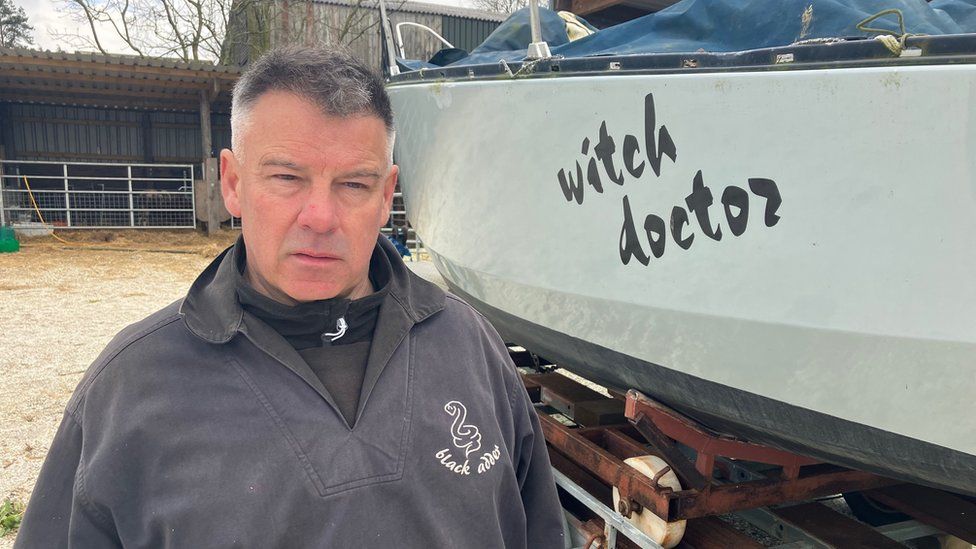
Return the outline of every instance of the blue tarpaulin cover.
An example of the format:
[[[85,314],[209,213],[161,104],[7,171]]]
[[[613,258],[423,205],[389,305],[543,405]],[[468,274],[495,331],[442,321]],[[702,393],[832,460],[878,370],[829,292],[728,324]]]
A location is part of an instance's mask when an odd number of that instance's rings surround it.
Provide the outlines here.
[[[655,53],[729,52],[788,45],[798,41],[819,38],[869,37],[875,35],[857,29],[858,22],[887,9],[899,9],[904,16],[906,32],[933,35],[976,33],[976,0],[934,0],[929,3],[924,0],[683,0],[665,9],[606,29],[573,42],[568,39],[564,22],[555,12],[540,8],[543,36],[553,54],[569,58],[603,55]],[[495,63],[501,60],[522,61],[531,38],[528,7],[515,12],[467,57],[454,62],[450,66]],[[897,16],[887,15],[872,22],[869,27],[889,29],[895,34],[900,34]],[[421,62],[404,62],[411,69],[434,66]]]

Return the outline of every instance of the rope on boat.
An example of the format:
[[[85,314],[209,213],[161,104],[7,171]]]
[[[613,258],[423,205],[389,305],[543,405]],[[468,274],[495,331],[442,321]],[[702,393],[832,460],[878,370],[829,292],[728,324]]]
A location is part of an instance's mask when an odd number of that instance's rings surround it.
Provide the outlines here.
[[[516,78],[523,75],[527,75],[532,73],[539,62],[545,60],[540,58],[541,59],[527,60],[523,61],[520,67],[512,76],[512,78]]]
[[[904,40],[900,40],[891,35],[880,35],[875,37],[875,39],[881,42],[885,46],[894,54],[899,56],[904,48]]]
[[[912,36],[920,36],[919,34],[907,33],[905,26],[904,17],[900,9],[886,9],[867,18],[858,23],[856,27],[859,31],[870,33],[879,33],[874,39],[880,42],[896,56],[900,56],[905,49],[907,39]],[[882,17],[893,14],[897,16],[899,25],[899,35],[895,36],[890,30],[886,29],[873,28],[866,26],[870,23]]]

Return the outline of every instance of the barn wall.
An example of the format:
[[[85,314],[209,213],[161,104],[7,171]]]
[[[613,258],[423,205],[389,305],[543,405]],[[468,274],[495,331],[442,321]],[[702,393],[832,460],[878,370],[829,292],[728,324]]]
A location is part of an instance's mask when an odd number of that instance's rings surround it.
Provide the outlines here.
[[[78,162],[131,162],[198,163],[202,154],[198,113],[159,112],[119,109],[8,103],[0,107],[5,114],[3,125],[6,159]],[[229,114],[214,114],[212,120],[214,152],[230,145]]]

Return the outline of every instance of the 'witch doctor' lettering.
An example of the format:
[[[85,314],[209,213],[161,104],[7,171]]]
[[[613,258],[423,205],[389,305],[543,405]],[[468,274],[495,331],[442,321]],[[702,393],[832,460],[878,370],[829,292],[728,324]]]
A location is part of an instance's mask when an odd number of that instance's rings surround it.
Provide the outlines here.
[[[575,173],[560,169],[556,175],[566,201],[583,205],[586,184],[599,194],[604,194],[604,178],[619,186],[625,185],[627,175],[636,180],[642,177],[648,164],[656,177],[660,176],[664,157],[677,162],[677,147],[663,123],[658,131],[653,94],[649,92],[644,99],[644,125],[643,154],[637,137],[628,134],[623,137],[621,170],[615,157],[618,145],[608,131],[606,121],[600,124],[598,142],[591,150],[589,137],[582,141],[580,150],[586,165],[585,183],[583,167],[577,159],[575,163]],[[702,234],[718,242],[724,237],[721,225],[713,222],[709,209],[713,204],[715,199],[710,188],[705,184],[702,171],[698,170],[693,180],[691,193],[685,198],[684,205],[676,205],[671,209],[669,222],[652,212],[644,217],[642,229],[651,255],[656,258],[663,256],[666,247],[668,227],[676,246],[688,251],[697,235],[692,231],[692,216]],[[771,178],[748,178],[748,191],[732,184],[725,188],[720,199],[723,206],[728,229],[737,238],[747,229],[750,207],[750,193],[764,200],[764,225],[770,227],[775,226],[781,217],[776,213],[783,202],[777,185]],[[619,240],[619,250],[622,263],[626,265],[633,259],[645,265],[650,264],[650,257],[646,252],[632,212],[629,197],[625,194],[622,200],[623,220]]]

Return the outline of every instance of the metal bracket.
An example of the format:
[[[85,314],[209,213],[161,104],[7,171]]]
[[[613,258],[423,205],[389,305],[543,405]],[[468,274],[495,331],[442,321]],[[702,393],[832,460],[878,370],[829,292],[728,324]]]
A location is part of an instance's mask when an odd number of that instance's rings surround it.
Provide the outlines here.
[[[530,43],[527,50],[527,54],[525,59],[530,60],[543,59],[553,57],[547,43],[543,41],[541,42],[536,42]]]
[[[664,549],[660,545],[633,525],[620,514],[607,507],[601,502],[578,485],[557,469],[553,468],[553,474],[557,485],[574,498],[590,509],[604,520],[606,531],[606,549],[614,549],[616,545],[616,536],[618,532],[623,534],[636,545],[643,549]]]

